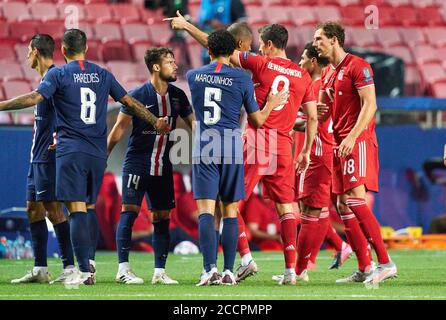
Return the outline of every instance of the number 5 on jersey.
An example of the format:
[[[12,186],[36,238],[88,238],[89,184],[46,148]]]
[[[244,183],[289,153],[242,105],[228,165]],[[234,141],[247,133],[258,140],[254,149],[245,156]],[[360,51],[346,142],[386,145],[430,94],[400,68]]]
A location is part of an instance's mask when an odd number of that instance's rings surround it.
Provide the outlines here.
[[[80,117],[83,122],[88,125],[97,123],[96,122],[96,107],[95,103],[96,101],[96,95],[94,91],[93,91],[89,88],[82,87],[80,88],[81,104],[81,112]]]
[[[206,87],[204,94],[204,107],[209,107],[213,108],[213,111],[204,111],[204,123],[207,125],[213,125],[219,122],[221,118],[221,109],[219,105],[214,101],[221,101],[222,91],[218,88]]]

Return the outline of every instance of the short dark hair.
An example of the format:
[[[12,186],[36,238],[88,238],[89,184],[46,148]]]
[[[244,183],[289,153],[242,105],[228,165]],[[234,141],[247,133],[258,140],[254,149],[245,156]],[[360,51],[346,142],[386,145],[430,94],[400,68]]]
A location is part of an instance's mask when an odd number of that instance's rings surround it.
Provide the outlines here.
[[[160,63],[162,58],[169,54],[173,56],[174,56],[174,54],[172,50],[166,47],[160,47],[158,48],[151,48],[146,51],[144,57],[145,63],[149,71],[152,73],[154,64],[158,64]]]
[[[229,31],[235,39],[236,41],[239,40],[244,37],[250,37],[252,36],[252,32],[247,23],[243,22],[238,22],[231,24],[227,29],[228,33]]]
[[[336,37],[341,47],[345,46],[344,45],[345,37],[345,30],[341,24],[337,22],[330,21],[318,24],[317,29],[322,29],[327,37],[330,38]]]
[[[262,27],[258,29],[262,41],[266,43],[269,40],[273,43],[276,48],[281,49],[285,49],[287,45],[288,39],[288,33],[287,29],[283,26],[279,24],[271,24]]]
[[[322,57],[320,57],[315,47],[312,42],[308,42],[305,47],[304,49],[306,50],[306,54],[310,59],[315,58],[316,58],[319,65],[319,66],[324,67],[328,65],[329,63],[328,58]]]
[[[67,55],[70,56],[75,56],[73,55],[84,53],[86,49],[87,38],[85,33],[81,30],[77,29],[69,29],[67,30],[66,30],[62,38],[62,42],[66,50]]]
[[[208,38],[208,45],[210,53],[215,57],[230,56],[234,51],[236,47],[236,42],[234,38],[231,33],[225,30],[218,30],[211,33]]]
[[[52,59],[55,47],[55,42],[53,38],[49,35],[47,34],[37,34],[32,37],[31,42],[30,44],[32,49],[36,48],[41,56],[44,58],[48,58]]]

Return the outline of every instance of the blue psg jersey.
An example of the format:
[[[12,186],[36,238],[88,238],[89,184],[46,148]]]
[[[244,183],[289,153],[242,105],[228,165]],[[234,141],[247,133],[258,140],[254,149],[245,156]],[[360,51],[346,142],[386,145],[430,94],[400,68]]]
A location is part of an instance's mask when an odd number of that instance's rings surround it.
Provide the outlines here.
[[[216,160],[226,158],[243,160],[240,120],[241,108],[244,107],[248,114],[259,110],[254,94],[254,87],[250,75],[241,69],[233,68],[221,63],[215,62],[208,65],[187,72],[187,78],[192,96],[192,103],[194,107],[197,124],[194,138],[193,151],[193,158],[205,158],[209,156]]]
[[[134,115],[132,121],[133,127],[132,132],[128,143],[128,147],[124,162],[123,170],[126,172],[138,173],[144,175],[160,176],[172,170],[172,164],[169,158],[169,153],[174,141],[169,141],[169,135],[161,135],[155,130],[153,126],[147,123],[135,116]],[[176,121],[178,116],[184,118],[190,115],[193,111],[186,95],[183,91],[173,85],[169,84],[166,95],[162,96],[157,92],[151,82],[148,82],[143,85],[129,92],[130,95],[145,105],[148,110],[158,117],[167,117],[172,130],[176,128]],[[126,107],[122,106],[120,111],[126,114],[132,115],[131,111]]]
[[[60,67],[52,68],[47,74],[37,90],[45,99],[53,98],[57,117],[57,125],[58,143],[56,157],[75,152],[81,152],[101,158],[107,159],[106,144],[107,125],[106,118],[109,94],[116,102],[125,96],[126,92],[109,71],[85,60],[71,61],[72,62]]]
[[[56,116],[53,98],[46,99],[36,105],[34,109],[35,119],[34,123],[33,136],[30,158],[30,163],[49,163],[55,161],[55,151],[48,150],[48,148],[53,142],[53,134],[56,130]],[[48,71],[55,67],[53,64]],[[44,82],[45,75],[42,80]]]

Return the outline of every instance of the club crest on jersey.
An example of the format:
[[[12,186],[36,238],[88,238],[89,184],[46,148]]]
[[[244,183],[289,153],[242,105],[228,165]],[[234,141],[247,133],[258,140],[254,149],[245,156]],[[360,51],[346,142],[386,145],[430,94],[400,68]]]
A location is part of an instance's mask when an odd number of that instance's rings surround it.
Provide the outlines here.
[[[338,78],[339,81],[342,81],[343,80],[344,70],[343,69],[341,70],[340,71],[337,78]]]
[[[362,69],[362,70],[364,77],[364,82],[368,82],[373,80],[373,79],[371,75],[370,70],[366,67]]]

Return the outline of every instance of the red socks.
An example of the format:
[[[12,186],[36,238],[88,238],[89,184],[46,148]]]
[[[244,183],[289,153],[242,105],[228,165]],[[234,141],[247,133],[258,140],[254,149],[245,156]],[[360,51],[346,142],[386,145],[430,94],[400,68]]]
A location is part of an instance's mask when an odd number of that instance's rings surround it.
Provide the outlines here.
[[[240,256],[242,257],[246,254],[250,253],[250,250],[248,241],[245,230],[245,224],[243,219],[239,211],[238,212],[237,216],[238,220],[239,234],[237,245],[237,252],[238,250]]]
[[[318,229],[316,232],[316,236],[314,240],[314,246],[312,252],[311,251],[310,261],[314,263],[316,262],[316,258],[321,246],[324,241],[326,237],[327,230],[329,227],[329,214],[328,210],[323,210],[325,211],[321,211],[318,222]],[[299,254],[299,244],[298,246],[298,256]]]
[[[283,244],[283,248],[285,260],[285,264],[287,269],[295,268],[296,262],[296,256],[297,252],[296,249],[297,243],[296,245],[297,239],[297,226],[296,219],[293,213],[286,213],[280,217],[281,227],[281,236]]]
[[[360,226],[363,232],[367,239],[373,247],[377,255],[378,262],[381,264],[387,264],[390,260],[383,240],[381,234],[380,230],[380,226],[374,215],[370,209],[366,204],[365,199],[359,198],[349,198],[346,202],[347,206],[352,210],[359,221]]]
[[[308,262],[313,253],[316,243],[317,239],[321,238],[318,234],[319,225],[318,221],[319,219],[318,217],[302,213],[301,216],[301,229],[300,229],[297,247],[298,256],[296,270],[296,274],[299,275],[305,270],[307,269]],[[321,243],[318,242],[318,252]]]
[[[358,221],[355,216],[354,212],[341,212],[341,218],[345,226],[345,232],[347,239],[349,243],[356,255],[358,262],[358,267],[360,271],[364,272],[371,264],[371,257],[369,254],[367,247],[368,243],[362,231]]]

